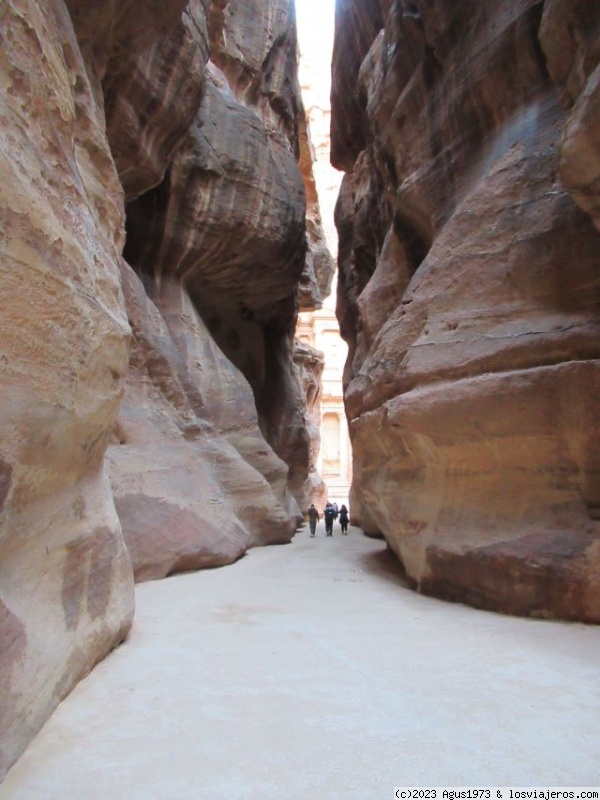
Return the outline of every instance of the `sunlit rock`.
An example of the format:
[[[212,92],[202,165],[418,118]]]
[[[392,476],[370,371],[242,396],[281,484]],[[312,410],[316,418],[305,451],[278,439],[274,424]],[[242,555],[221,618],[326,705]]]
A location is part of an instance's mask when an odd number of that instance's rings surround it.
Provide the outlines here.
[[[322,378],[324,366],[324,354],[297,338],[295,347],[294,360],[299,370],[305,397],[307,411],[305,425],[308,432],[310,441],[308,475],[305,490],[306,501],[314,502],[318,508],[323,508],[327,499],[327,488],[322,477],[317,470],[317,462],[321,442],[320,423],[321,419],[320,408],[320,401],[322,389]],[[306,505],[302,510],[306,513]]]
[[[334,273],[334,262],[326,240],[324,226],[320,207],[321,203],[314,172],[315,164],[315,153],[308,119],[304,118],[300,130],[300,165],[306,196],[306,229],[308,248],[307,247],[305,267],[300,281],[299,306],[301,310],[313,310],[321,307],[325,298],[330,294],[332,280]]]

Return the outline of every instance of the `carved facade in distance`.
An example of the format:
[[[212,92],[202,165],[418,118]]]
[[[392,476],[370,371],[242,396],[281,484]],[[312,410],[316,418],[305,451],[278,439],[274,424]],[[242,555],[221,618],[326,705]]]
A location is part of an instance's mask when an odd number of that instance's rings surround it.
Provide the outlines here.
[[[340,337],[338,324],[333,310],[327,302],[322,309],[312,312],[300,312],[296,334],[297,340],[323,353],[324,357],[320,396],[313,409],[313,415],[320,429],[321,443],[316,462],[316,466],[326,485],[326,497],[318,496],[314,499],[317,504],[327,499],[347,505],[352,477],[352,458],[350,441],[343,399],[342,378],[343,368],[347,353],[347,346]]]

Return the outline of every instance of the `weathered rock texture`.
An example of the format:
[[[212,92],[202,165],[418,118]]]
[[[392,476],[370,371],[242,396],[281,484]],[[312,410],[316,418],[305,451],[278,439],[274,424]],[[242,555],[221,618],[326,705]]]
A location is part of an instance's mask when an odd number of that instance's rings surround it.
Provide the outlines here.
[[[343,173],[333,168],[330,162],[330,70],[334,20],[333,7],[316,18],[313,10],[302,5],[298,9],[298,29],[300,52],[299,75],[305,109],[306,148],[301,150],[301,168],[305,179],[307,199],[307,219],[313,220],[316,228],[316,241],[321,244],[321,254],[325,242],[330,253],[337,252],[337,233],[334,222],[334,210]],[[329,296],[334,273],[333,260],[326,251],[325,257],[330,263],[316,270],[317,282],[320,276],[323,282],[319,284],[320,296],[316,304],[318,308]],[[309,221],[307,226],[310,241],[311,237],[311,226]],[[318,24],[318,36],[315,36],[315,24]]]
[[[299,311],[314,311],[323,307],[323,302],[330,296],[335,267],[328,245],[320,207],[321,196],[318,190],[315,171],[318,166],[308,116],[302,115],[300,127],[300,167],[306,195],[306,224],[308,247],[305,266],[300,283]],[[325,358],[324,353],[299,340],[295,340],[294,362],[299,372],[306,408],[303,423],[309,444],[308,451],[307,477],[303,487],[302,510],[305,514],[309,504],[313,502],[322,508],[327,497],[327,487],[318,470],[317,463],[321,444],[320,427],[320,401]]]
[[[2,66],[0,171],[2,254],[0,265],[2,304],[0,347],[2,380],[1,426],[0,635],[0,778],[57,703],[88,670],[126,635],[133,615],[133,585],[130,561],[122,539],[103,460],[110,429],[117,413],[127,369],[128,329],[117,267],[124,240],[124,212],[122,191],[106,140],[104,119],[67,10],[60,0],[39,5],[34,0],[1,6]]]
[[[301,144],[302,109],[296,77],[296,36],[289,2],[212,4],[209,17],[210,61],[205,70],[198,61],[199,103],[159,183],[151,189],[146,176],[132,173],[126,162],[120,168],[133,188],[128,206],[125,258],[139,280],[125,266],[128,311],[135,338],[127,391],[114,446],[110,449],[111,473],[119,513],[138,577],[157,577],[178,569],[232,561],[250,545],[291,539],[305,496],[311,444],[300,376],[293,363],[293,334],[300,280],[310,296],[317,296],[319,276],[329,265],[318,265],[312,254],[319,249],[318,235],[311,235],[312,249],[306,243],[304,182],[298,166]],[[204,45],[199,9],[171,35],[185,41],[192,35]],[[173,48],[169,44],[149,59],[162,76]],[[156,476],[166,469],[175,483],[166,508],[162,499],[164,492]],[[161,112],[147,118],[147,125],[180,124],[179,119]],[[178,87],[178,80],[169,77],[153,86],[162,108],[164,87]],[[146,107],[149,101],[126,82],[127,94]],[[151,131],[143,140],[168,140]],[[140,193],[140,180],[146,180],[148,191]],[[181,477],[176,479],[173,464],[178,462]],[[161,515],[149,510],[161,502]],[[114,78],[110,89],[119,93]]]
[[[584,1],[472,0],[457,10],[451,2],[344,0],[338,3],[332,98],[333,163],[347,170],[336,211],[340,237],[338,314],[351,350],[346,375],[346,398],[354,449],[353,516],[368,530],[383,533],[419,591],[512,613],[600,622],[599,322],[600,276],[599,196],[598,81],[600,7]]]
[[[307,262],[304,183],[298,166],[302,112],[296,75],[296,34],[290,1],[127,0],[112,2],[7,0],[0,10],[2,257],[0,503],[0,777],[72,685],[127,634],[133,615],[133,581],[233,561],[251,546],[291,538],[307,486],[311,448],[301,376],[292,359],[298,287],[303,274],[306,293],[314,297],[325,278]]]
[[[323,320],[327,318],[327,331],[336,330],[335,307],[335,280],[334,263],[329,254],[337,252],[337,233],[334,222],[334,210],[343,173],[333,168],[330,162],[330,73],[334,23],[333,4],[320,10],[318,17],[308,3],[297,5],[297,22],[300,52],[299,75],[305,109],[306,133],[301,142],[306,141],[306,148],[301,148],[301,167],[305,181],[307,201],[307,230],[309,242],[316,241],[317,247],[311,246],[319,294],[316,298],[309,296],[306,305],[302,295],[300,308],[312,313],[300,316],[298,334],[302,340],[296,350],[296,360],[302,372],[310,412],[308,430],[314,432],[309,470],[311,480],[310,499],[319,509],[323,509],[330,493],[335,497],[347,499],[348,487],[340,491],[340,479],[336,477],[327,486],[318,471],[323,465],[328,443],[321,438],[321,426],[324,415],[332,412],[335,401],[332,390],[342,404],[342,384],[331,380],[332,371],[339,367],[340,376],[345,358],[337,359],[333,347],[326,353],[313,348],[323,346],[329,339],[319,341],[317,332],[325,327]],[[341,419],[340,441],[350,442],[345,419]],[[322,384],[323,369],[326,360],[328,380]],[[325,406],[320,402],[325,393]],[[309,318],[312,323],[306,327]]]
[[[300,128],[300,166],[306,194],[306,220],[308,249],[305,268],[300,287],[299,302],[300,310],[312,310],[322,307],[324,299],[330,296],[335,267],[327,242],[321,212],[321,199],[315,178],[316,157],[309,120],[303,116]]]
[[[294,356],[294,361],[299,371],[306,401],[306,414],[305,425],[310,441],[308,474],[305,489],[306,503],[312,502],[319,508],[324,507],[327,497],[327,487],[317,468],[318,457],[321,444],[320,422],[321,418],[320,403],[322,392],[322,378],[325,362],[325,358],[323,353],[310,345],[300,340],[296,340]],[[305,504],[302,510],[306,512],[307,508]]]

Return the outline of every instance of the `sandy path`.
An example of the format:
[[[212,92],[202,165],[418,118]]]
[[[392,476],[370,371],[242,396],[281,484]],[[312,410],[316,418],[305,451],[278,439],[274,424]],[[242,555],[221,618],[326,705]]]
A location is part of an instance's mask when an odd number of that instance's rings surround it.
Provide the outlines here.
[[[585,786],[600,784],[600,628],[508,618],[422,597],[406,589],[382,543],[366,539],[354,528],[346,538],[337,534],[326,540],[321,526],[314,541],[302,530],[291,545],[254,550],[234,566],[139,585],[135,626],[128,642],[113,653],[66,699],[0,788],[0,800],[289,800],[392,799],[394,786]]]

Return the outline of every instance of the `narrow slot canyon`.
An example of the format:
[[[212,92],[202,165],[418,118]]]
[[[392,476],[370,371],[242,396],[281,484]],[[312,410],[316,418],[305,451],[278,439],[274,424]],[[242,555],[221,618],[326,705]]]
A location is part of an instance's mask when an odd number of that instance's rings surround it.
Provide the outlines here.
[[[394,787],[598,787],[600,783],[600,168],[600,7],[588,0],[467,0],[459,10],[448,0],[124,0],[117,6],[110,0],[5,0],[1,10],[0,227],[0,800],[371,799],[392,796]],[[337,516],[327,536],[323,511],[328,500],[351,510],[346,537]],[[311,503],[320,514],[314,537],[308,529]]]
[[[394,786],[597,786],[600,721],[597,713],[599,645],[596,629],[588,626],[506,617],[418,595],[407,587],[396,560],[380,541],[364,537],[356,527],[343,537],[336,521],[333,538],[326,538],[322,521],[313,540],[304,528],[288,546],[254,549],[232,566],[137,584],[135,622],[127,642],[112,653],[65,699],[0,787],[1,800],[103,800],[108,797],[135,800],[313,798],[358,800],[392,797]]]

